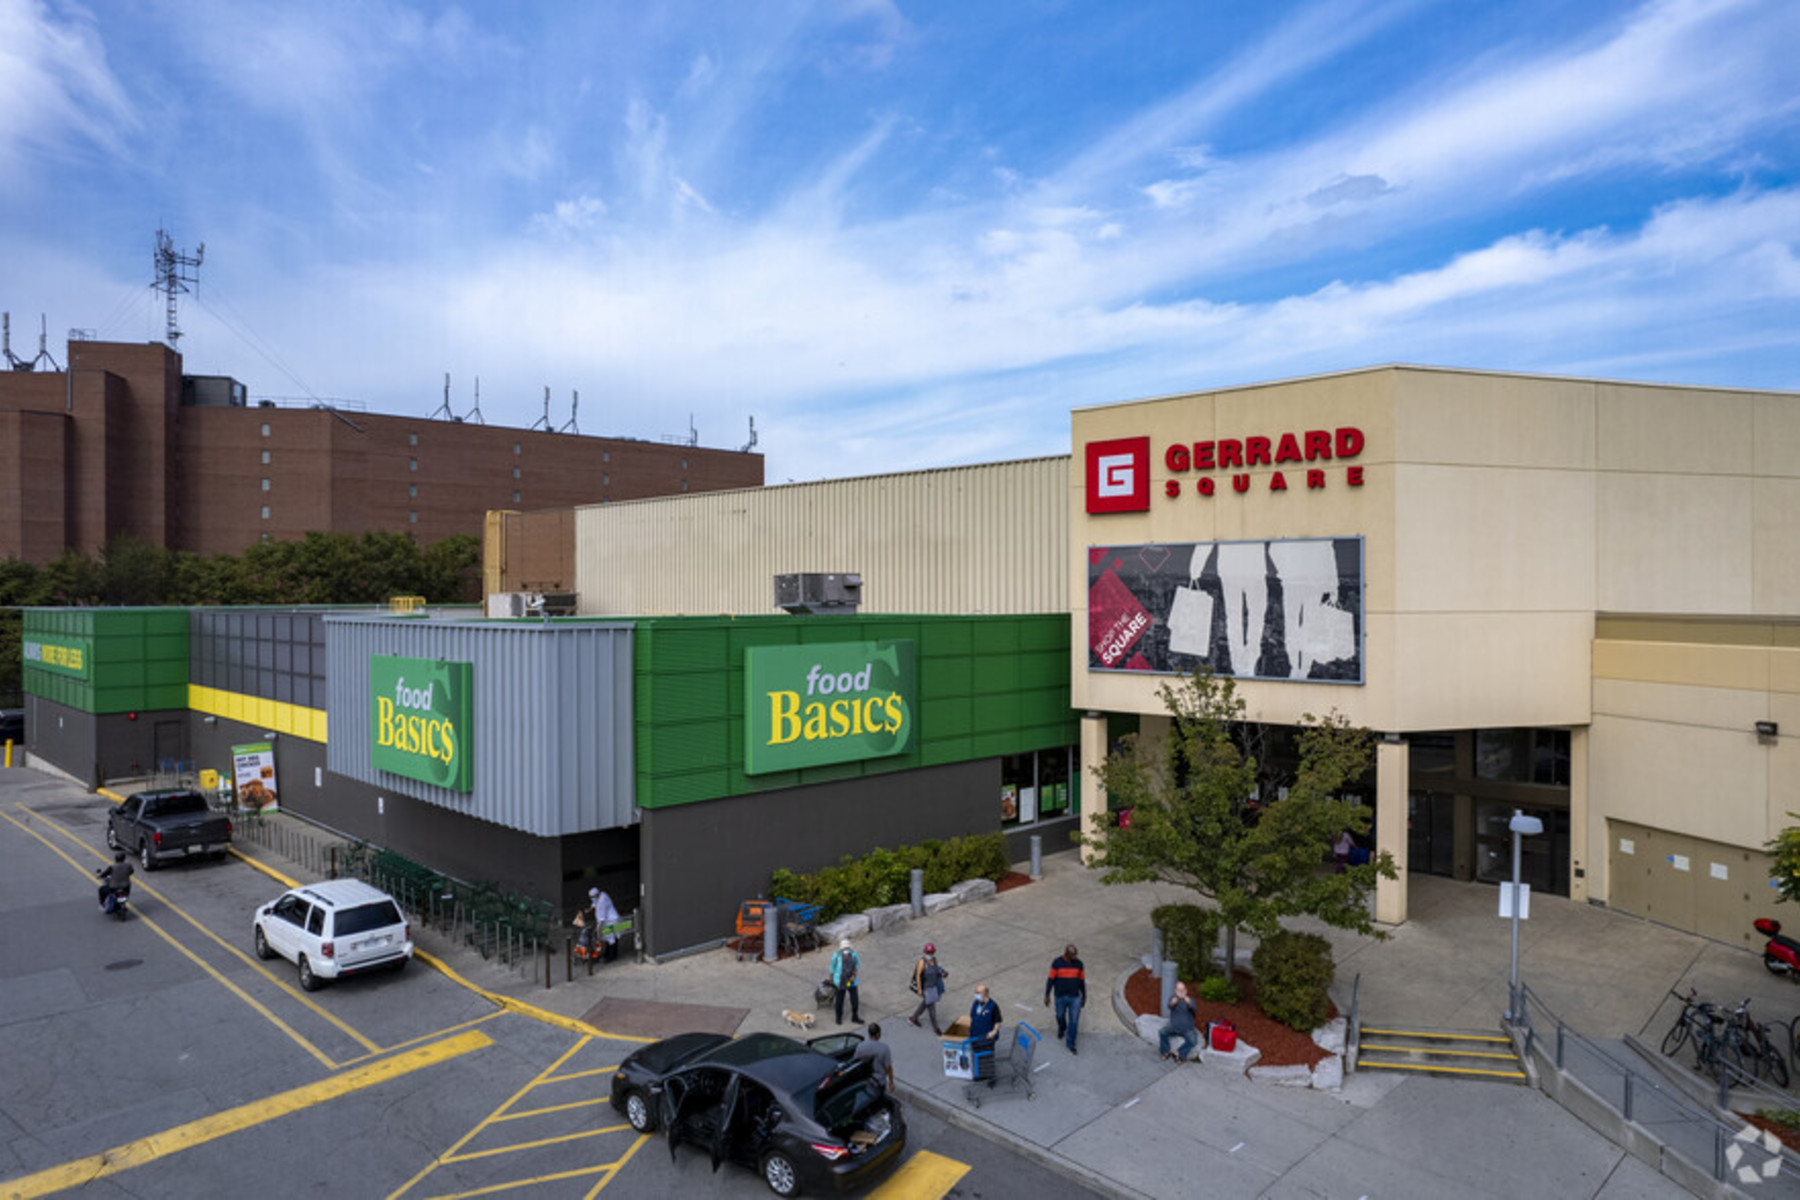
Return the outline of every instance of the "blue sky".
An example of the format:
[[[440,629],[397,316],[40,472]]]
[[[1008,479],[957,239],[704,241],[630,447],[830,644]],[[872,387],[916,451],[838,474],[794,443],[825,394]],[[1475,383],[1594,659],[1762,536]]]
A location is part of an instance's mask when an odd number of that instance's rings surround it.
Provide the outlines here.
[[[0,0],[0,308],[13,313],[13,353],[35,354],[41,314],[59,363],[69,328],[124,342],[163,338],[164,305],[149,288],[155,230],[205,254],[198,291],[180,305],[186,371],[235,375],[258,397],[320,397],[420,417],[439,407],[449,372],[452,408],[502,425],[549,419],[591,433],[654,439],[697,431],[702,446],[742,446],[753,414],[772,483],[1067,452],[1071,407],[1394,362],[1800,391],[1800,5],[1790,0],[1331,0],[1303,3],[838,0],[830,3],[604,0],[464,4]]]

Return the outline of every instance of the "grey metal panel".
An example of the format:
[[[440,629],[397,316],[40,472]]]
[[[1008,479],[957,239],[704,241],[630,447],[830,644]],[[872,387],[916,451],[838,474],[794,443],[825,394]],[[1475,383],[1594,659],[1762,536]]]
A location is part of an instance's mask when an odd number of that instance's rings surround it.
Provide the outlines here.
[[[359,617],[326,617],[326,703],[329,723],[328,766],[334,772],[503,826],[550,838],[635,824],[632,626],[628,624],[447,622]],[[473,663],[473,791],[467,795],[373,769],[368,660],[377,654]]]

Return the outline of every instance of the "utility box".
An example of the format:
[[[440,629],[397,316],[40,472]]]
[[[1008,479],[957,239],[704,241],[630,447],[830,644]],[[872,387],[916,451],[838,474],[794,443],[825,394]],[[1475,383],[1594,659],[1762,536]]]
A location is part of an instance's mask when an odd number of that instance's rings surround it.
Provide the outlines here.
[[[860,605],[862,578],[859,573],[801,573],[774,576],[774,602],[776,607],[791,613],[855,613]]]

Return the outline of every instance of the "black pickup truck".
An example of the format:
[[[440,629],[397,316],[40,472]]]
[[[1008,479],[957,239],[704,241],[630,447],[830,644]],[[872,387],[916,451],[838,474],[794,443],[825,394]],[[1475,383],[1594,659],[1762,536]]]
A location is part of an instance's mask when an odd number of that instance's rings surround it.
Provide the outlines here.
[[[186,789],[133,793],[108,815],[106,838],[109,848],[135,853],[144,871],[154,870],[165,859],[208,854],[221,858],[230,846],[232,827],[229,818],[212,813],[202,793]]]

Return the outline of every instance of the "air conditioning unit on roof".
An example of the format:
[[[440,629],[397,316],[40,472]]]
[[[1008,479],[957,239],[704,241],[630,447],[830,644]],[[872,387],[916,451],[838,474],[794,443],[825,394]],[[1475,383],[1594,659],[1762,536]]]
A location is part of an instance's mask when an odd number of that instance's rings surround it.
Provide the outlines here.
[[[780,574],[774,577],[774,605],[790,613],[849,613],[857,611],[860,604],[862,577],[857,573],[826,574],[822,573]]]

